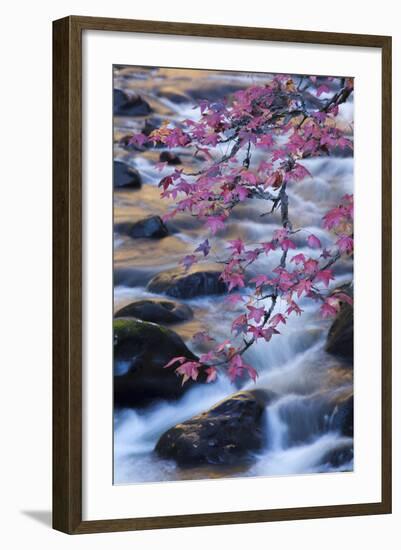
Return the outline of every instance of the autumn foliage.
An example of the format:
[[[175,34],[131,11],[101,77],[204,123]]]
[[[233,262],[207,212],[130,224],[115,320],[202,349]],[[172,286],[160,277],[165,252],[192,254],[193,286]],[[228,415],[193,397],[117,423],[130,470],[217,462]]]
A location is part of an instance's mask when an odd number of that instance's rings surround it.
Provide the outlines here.
[[[244,352],[259,340],[269,341],[279,335],[290,315],[302,315],[300,300],[305,298],[318,302],[322,318],[336,316],[343,301],[351,302],[351,298],[344,292],[332,290],[335,277],[332,266],[342,257],[353,254],[353,195],[345,195],[339,204],[325,214],[321,222],[332,236],[331,246],[323,247],[319,238],[302,227],[295,227],[291,220],[290,190],[312,176],[302,162],[306,158],[325,156],[354,146],[338,122],[340,106],[349,99],[353,89],[353,80],[344,78],[294,77],[274,76],[266,85],[252,86],[234,93],[229,99],[221,101],[200,101],[196,120],[187,119],[175,125],[167,121],[148,135],[141,133],[133,135],[130,142],[138,148],[160,145],[170,148],[184,147],[203,160],[202,169],[195,173],[176,168],[160,181],[161,197],[174,200],[174,206],[164,218],[171,219],[179,213],[187,213],[201,220],[210,232],[210,237],[199,243],[192,253],[182,258],[182,265],[187,269],[197,262],[213,255],[213,235],[224,229],[234,209],[246,201],[260,199],[266,202],[266,215],[279,214],[280,221],[269,240],[247,244],[240,239],[227,241],[221,277],[228,287],[227,307],[241,307],[241,312],[233,321],[231,338],[218,343],[206,332],[198,333],[194,338],[208,343],[210,350],[199,357],[199,361],[191,361],[184,357],[175,357],[165,367],[174,367],[183,380],[197,379],[201,370],[205,371],[208,383],[214,381],[220,369],[225,369],[232,380],[247,374],[255,380],[257,371],[243,359]],[[250,266],[257,271],[257,261],[271,254],[278,260],[269,272],[262,270],[250,279],[247,275]],[[297,251],[300,241],[311,252],[307,254]],[[252,291],[243,292],[247,286]]]

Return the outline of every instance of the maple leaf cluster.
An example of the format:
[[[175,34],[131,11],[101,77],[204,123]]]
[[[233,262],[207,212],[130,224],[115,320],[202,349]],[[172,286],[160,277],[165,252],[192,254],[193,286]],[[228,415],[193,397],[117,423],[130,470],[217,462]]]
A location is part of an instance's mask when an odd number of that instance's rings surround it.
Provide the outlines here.
[[[162,199],[173,199],[175,205],[164,217],[165,221],[184,211],[202,221],[212,237],[224,229],[234,208],[246,200],[263,199],[270,205],[269,213],[279,212],[281,222],[269,240],[250,244],[238,239],[228,241],[221,278],[228,287],[227,306],[235,308],[241,307],[241,313],[232,322],[232,337],[219,344],[205,332],[196,334],[197,341],[207,342],[211,349],[196,361],[181,357],[173,358],[165,367],[174,367],[185,383],[188,379],[197,380],[200,372],[205,372],[207,383],[216,380],[219,370],[224,368],[232,381],[246,375],[255,381],[257,371],[244,361],[243,355],[257,340],[268,342],[279,334],[290,316],[302,314],[301,299],[316,300],[323,318],[336,316],[343,302],[353,303],[347,293],[332,290],[335,279],[333,267],[341,257],[349,257],[353,252],[353,195],[345,195],[340,203],[324,215],[321,226],[333,236],[332,245],[323,247],[320,238],[301,227],[294,229],[290,217],[288,188],[312,176],[302,163],[303,159],[328,155],[337,150],[352,149],[352,141],[347,137],[338,121],[340,107],[353,92],[353,79],[322,78],[313,76],[299,78],[277,75],[264,85],[252,86],[234,93],[230,100],[200,101],[198,119],[185,119],[179,125],[167,122],[147,135],[140,133],[130,139],[135,146],[162,145],[171,148],[184,148],[203,155],[205,165],[199,172],[193,173],[177,168],[159,182]],[[208,238],[199,244],[193,252],[182,259],[182,264],[186,270],[211,254],[213,244]],[[258,262],[270,255],[277,259],[277,264],[267,274],[264,270],[249,279],[247,273],[250,267],[258,273]],[[263,152],[262,160],[253,161],[254,151]],[[297,251],[299,247],[310,249],[308,254]]]

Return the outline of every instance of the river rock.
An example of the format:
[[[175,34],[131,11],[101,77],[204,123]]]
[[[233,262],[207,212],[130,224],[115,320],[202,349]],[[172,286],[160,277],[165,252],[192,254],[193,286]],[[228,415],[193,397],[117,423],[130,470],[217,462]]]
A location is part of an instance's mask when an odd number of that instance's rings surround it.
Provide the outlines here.
[[[334,409],[331,415],[331,420],[330,420],[332,429],[339,430],[344,436],[353,437],[354,431],[354,397],[352,393],[345,393],[336,400]]]
[[[174,268],[160,273],[151,279],[147,286],[148,291],[156,293],[164,293],[170,296],[181,299],[186,299],[204,295],[222,294],[227,291],[227,284],[220,279],[221,272],[221,268],[207,264],[196,264],[187,271],[183,268]]]
[[[350,304],[343,302],[340,310],[332,325],[329,330],[326,347],[326,351],[331,354],[342,358],[351,363],[353,362],[354,347],[353,342],[354,338],[353,323],[353,308]]]
[[[164,459],[173,459],[179,466],[191,466],[209,464],[231,465],[249,461],[252,457],[252,453],[261,449],[265,443],[264,419],[266,406],[273,396],[270,392],[262,390],[238,392],[220,402],[207,411],[171,428],[160,437],[155,449],[156,453]]]
[[[353,397],[352,388],[345,388],[340,390],[319,392],[312,395],[296,395],[277,403],[279,420],[286,425],[285,443],[289,446],[305,444],[330,431],[334,431],[348,437],[353,437]]]
[[[114,115],[119,116],[145,116],[151,113],[152,110],[148,103],[140,96],[135,94],[129,95],[122,90],[118,89],[114,89],[113,94],[113,103]]]
[[[182,377],[177,375],[174,368],[163,368],[173,357],[184,356],[195,361],[197,358],[187,347],[181,337],[173,331],[159,325],[134,319],[119,318],[114,320],[114,361],[125,365],[127,373],[114,376],[114,402],[117,407],[142,407],[156,400],[162,399],[171,400],[177,399],[182,395],[196,382],[190,380],[182,386]],[[201,372],[198,383],[205,381],[205,376]]]
[[[322,465],[329,465],[335,468],[338,468],[345,464],[349,463],[353,458],[354,454],[353,443],[354,442],[350,441],[341,443],[336,447],[332,449],[325,454],[320,461]]]
[[[138,171],[124,162],[116,160],[113,163],[113,182],[114,188],[135,189],[141,188],[141,178]]]
[[[135,301],[116,312],[115,317],[133,317],[145,321],[156,323],[163,323],[167,324],[180,322],[191,319],[193,316],[193,311],[188,305],[168,300],[145,299],[143,300]]]
[[[178,155],[175,154],[169,151],[162,151],[160,154],[159,158],[160,162],[165,162],[169,165],[176,165],[181,164],[181,160]]]
[[[128,235],[132,238],[148,238],[159,239],[168,235],[168,229],[160,217],[156,215],[152,215],[135,222],[129,222],[116,224],[115,228],[117,232]]]
[[[187,95],[196,102],[206,99],[211,102],[219,102],[233,93],[243,88],[243,84],[228,83],[220,82],[218,85],[214,84],[205,84],[202,86],[198,86],[194,88],[186,90]]]

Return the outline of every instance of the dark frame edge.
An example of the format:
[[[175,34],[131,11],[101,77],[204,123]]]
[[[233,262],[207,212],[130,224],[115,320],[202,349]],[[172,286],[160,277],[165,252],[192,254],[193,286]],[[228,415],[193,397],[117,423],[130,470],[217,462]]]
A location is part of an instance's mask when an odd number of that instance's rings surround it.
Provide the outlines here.
[[[81,89],[80,32],[71,17],[67,17],[53,22],[53,394],[52,398],[53,404],[53,528],[69,534],[74,533],[81,522],[81,467],[82,463],[81,452],[82,429],[81,424],[81,266],[81,128]]]
[[[168,516],[141,518],[82,521],[73,534],[83,534],[104,533],[122,531],[149,530],[156,529],[194,527],[227,525],[287,521],[328,518],[386,514],[390,512],[382,502],[351,505],[341,505],[282,509],[213,513],[178,516]]]
[[[382,40],[382,171],[382,501],[387,513],[392,514],[392,36],[384,36]]]
[[[392,512],[391,472],[391,36],[365,35],[241,27],[72,16],[53,21],[53,361],[53,528],[68,534],[76,534],[265,522],[385,514]],[[82,347],[81,337],[82,327],[81,285],[82,281],[81,152],[81,32],[89,29],[129,32],[234,38],[373,47],[382,48],[382,148],[383,226],[382,249],[383,298],[382,407],[382,502],[300,508],[199,514],[191,515],[82,521],[82,373],[81,369]]]

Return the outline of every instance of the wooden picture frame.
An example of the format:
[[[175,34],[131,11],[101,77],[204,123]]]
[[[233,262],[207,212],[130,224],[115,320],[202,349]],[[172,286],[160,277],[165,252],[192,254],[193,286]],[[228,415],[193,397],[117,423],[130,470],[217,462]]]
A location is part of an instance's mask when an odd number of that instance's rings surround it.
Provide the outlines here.
[[[391,37],[381,36],[209,25],[71,16],[53,22],[53,311],[53,528],[69,534],[73,534],[261,522],[391,513]],[[82,163],[82,90],[81,86],[82,56],[81,36],[84,30],[95,30],[252,40],[363,47],[381,49],[382,63],[382,341],[382,495],[379,502],[339,505],[155,517],[141,517],[126,519],[82,520],[82,187],[81,179]]]

